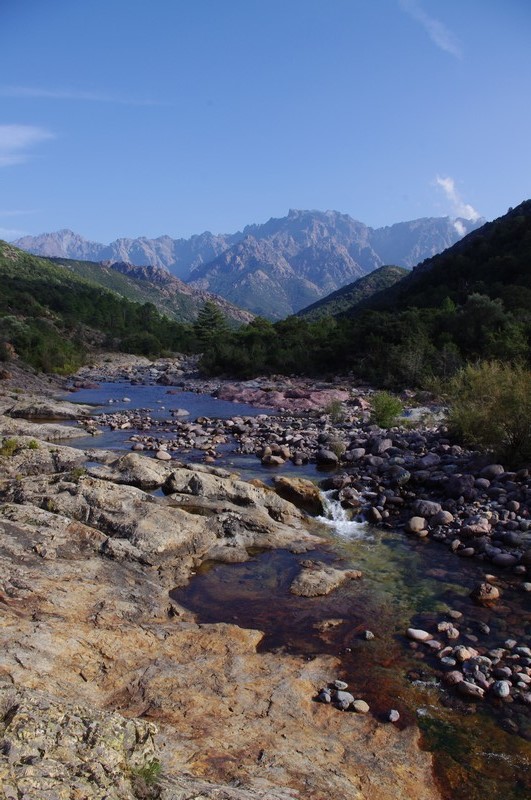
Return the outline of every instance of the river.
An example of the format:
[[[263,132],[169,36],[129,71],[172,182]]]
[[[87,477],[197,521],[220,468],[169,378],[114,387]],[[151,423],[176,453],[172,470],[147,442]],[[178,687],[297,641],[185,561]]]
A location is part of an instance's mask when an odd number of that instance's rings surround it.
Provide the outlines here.
[[[311,522],[324,541],[318,551],[300,556],[284,550],[258,552],[245,564],[204,563],[187,586],[171,593],[177,601],[194,612],[199,622],[229,622],[263,631],[262,650],[285,651],[309,658],[324,652],[340,658],[340,676],[370,705],[372,714],[383,721],[390,708],[400,710],[400,726],[416,722],[421,730],[423,746],[434,753],[437,779],[445,797],[455,800],[482,800],[486,797],[522,800],[531,796],[531,728],[528,705],[498,701],[478,703],[458,698],[440,684],[440,665],[435,655],[411,644],[404,635],[409,626],[431,630],[452,611],[463,614],[458,622],[460,642],[488,650],[501,645],[515,634],[529,645],[531,634],[531,612],[526,593],[510,587],[504,594],[503,604],[491,609],[475,605],[469,597],[471,588],[483,578],[484,568],[479,561],[460,559],[436,542],[405,537],[404,533],[352,523],[331,496],[328,500],[328,518]],[[70,394],[67,399],[96,405],[95,413],[137,408],[147,410],[154,419],[171,419],[170,409],[186,409],[192,422],[196,417],[223,418],[273,413],[269,410],[218,400],[210,396],[184,391],[169,394],[167,387],[112,383]],[[298,598],[288,591],[301,559],[316,558],[340,567],[361,569],[364,577],[358,581],[350,581],[324,598]],[[263,467],[255,456],[238,456],[227,444],[216,464],[238,470],[243,478],[258,477],[267,482],[280,471]],[[116,430],[94,438],[90,446],[130,450],[132,430]],[[323,476],[312,464],[299,469],[288,463],[280,469],[281,473],[301,474],[316,481]],[[181,460],[201,460],[201,453],[186,453]],[[367,629],[375,636],[367,640]]]

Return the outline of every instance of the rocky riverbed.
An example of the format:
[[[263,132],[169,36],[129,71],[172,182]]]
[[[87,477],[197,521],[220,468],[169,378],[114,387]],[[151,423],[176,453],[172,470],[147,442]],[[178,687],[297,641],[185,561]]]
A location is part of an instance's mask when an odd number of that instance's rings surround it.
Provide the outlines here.
[[[75,379],[80,387],[111,379],[212,393],[232,399],[248,399],[276,408],[276,416],[188,419],[175,408],[170,420],[157,418],[150,410],[111,411],[95,417],[90,408],[77,409],[7,392],[1,400],[3,453],[0,457],[1,600],[3,610],[0,726],[5,744],[0,761],[0,775],[13,797],[132,798],[136,797],[319,798],[430,798],[451,796],[433,782],[431,756],[419,750],[416,726],[402,726],[389,707],[387,720],[373,716],[353,687],[338,689],[339,660],[325,655],[306,660],[286,653],[256,652],[263,634],[228,623],[202,624],[168,596],[169,589],[186,583],[205,560],[243,562],[258,548],[287,548],[298,554],[300,573],[292,585],[294,594],[307,598],[335,590],[344,580],[363,579],[355,570],[334,569],[304,554],[318,545],[305,514],[323,511],[315,483],[282,473],[287,465],[316,464],[316,475],[353,516],[384,529],[399,529],[416,541],[436,541],[455,557],[484,563],[484,575],[477,588],[478,608],[504,613],[504,592],[530,592],[529,471],[514,472],[454,445],[439,425],[381,430],[369,423],[370,392],[329,385],[314,387],[286,379],[230,388],[199,379],[187,361],[150,362],[123,356],[86,370]],[[517,706],[513,733],[525,734],[531,676],[528,632],[520,620],[497,646],[482,643],[476,624],[456,614],[418,617],[404,633],[419,668],[412,680],[424,680],[426,670],[441,676],[457,702]],[[90,436],[86,448],[66,446],[59,441],[112,427],[131,432],[129,455],[96,449]],[[258,481],[248,483],[219,465],[229,450],[252,456],[268,470],[275,488]],[[80,420],[76,427],[32,421],[73,416]],[[183,454],[200,453],[204,464],[183,464]],[[24,721],[31,713],[38,722],[27,736]],[[320,690],[330,691],[331,703],[316,703]],[[330,413],[333,400],[342,404],[341,419]],[[346,700],[356,714],[337,711]],[[83,742],[93,743],[85,756]]]

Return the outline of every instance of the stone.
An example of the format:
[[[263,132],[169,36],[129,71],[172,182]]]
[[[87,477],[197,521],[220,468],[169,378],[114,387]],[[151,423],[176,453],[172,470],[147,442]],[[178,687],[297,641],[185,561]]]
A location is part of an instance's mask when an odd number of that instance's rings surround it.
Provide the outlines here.
[[[422,499],[417,499],[413,505],[413,510],[416,515],[421,518],[431,518],[441,512],[441,506],[439,503]]]
[[[508,697],[510,695],[511,685],[508,680],[497,680],[492,684],[491,689],[492,694],[497,697],[502,698]]]
[[[499,464],[492,464],[483,468],[480,473],[480,477],[491,481],[496,478],[503,474],[505,470],[503,466]]]
[[[450,686],[454,686],[463,681],[464,681],[463,673],[457,670],[454,670],[447,673],[443,676],[443,679],[446,684]]]
[[[431,525],[441,525],[443,526],[452,524],[454,521],[454,516],[451,512],[442,509],[436,513],[430,520]]]
[[[157,460],[164,461],[171,461],[172,457],[170,453],[166,450],[159,450],[155,453],[155,457]]]
[[[493,556],[492,561],[496,566],[505,567],[511,567],[517,565],[519,560],[518,557],[508,553],[500,553]]]
[[[388,714],[387,717],[388,721],[394,723],[399,721],[400,717],[399,711],[395,709],[391,709]]]
[[[365,714],[369,712],[370,708],[368,704],[364,700],[356,699],[352,704],[352,706],[357,713]]]
[[[354,702],[354,696],[349,692],[341,690],[337,690],[333,696],[334,701],[338,707],[342,710],[347,710]]]
[[[484,698],[485,690],[479,686],[469,681],[464,680],[457,683],[457,688],[459,693],[466,697],[479,700]]]
[[[489,605],[497,601],[500,597],[500,590],[495,586],[486,582],[482,582],[475,586],[470,595],[476,602],[482,605]]]
[[[308,512],[316,515],[323,513],[323,507],[321,493],[316,484],[309,480],[296,477],[276,476],[273,481],[276,492],[280,496]]]
[[[358,579],[362,576],[362,572],[355,570],[342,570],[331,567],[320,562],[311,562],[306,565],[302,562],[303,568],[290,585],[290,592],[295,595],[306,597],[314,597],[327,595],[347,580]]]
[[[413,516],[408,521],[406,525],[406,529],[409,533],[418,534],[425,530],[427,525],[425,517]]]
[[[406,634],[408,638],[414,641],[421,642],[426,642],[432,639],[432,635],[428,632],[421,629],[408,628]]]
[[[332,685],[335,689],[343,691],[348,689],[348,685],[349,684],[344,681],[337,679],[332,682]]]

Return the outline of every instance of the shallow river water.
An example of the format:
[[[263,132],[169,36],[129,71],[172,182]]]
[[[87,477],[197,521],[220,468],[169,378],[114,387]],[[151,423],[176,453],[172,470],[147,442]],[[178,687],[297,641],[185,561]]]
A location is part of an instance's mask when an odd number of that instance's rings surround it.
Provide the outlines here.
[[[324,652],[340,658],[340,672],[329,677],[346,679],[356,696],[367,700],[375,717],[383,721],[391,707],[400,710],[400,726],[415,722],[420,726],[423,746],[434,753],[437,777],[445,798],[459,800],[522,800],[531,798],[531,728],[529,707],[497,701],[478,704],[458,699],[439,684],[436,656],[425,656],[425,648],[413,648],[404,635],[409,626],[433,630],[451,608],[464,614],[457,624],[462,633],[459,642],[487,648],[498,647],[513,636],[528,644],[531,638],[531,612],[528,594],[509,585],[504,591],[503,603],[492,609],[474,605],[468,594],[485,573],[481,562],[461,559],[436,542],[406,538],[403,533],[337,520],[313,520],[313,529],[323,537],[322,548],[299,556],[283,549],[256,553],[244,564],[204,563],[186,587],[172,591],[173,598],[196,614],[198,622],[228,622],[263,631],[261,650],[286,651],[308,659]],[[199,415],[215,418],[272,412],[189,392],[168,395],[166,387],[112,383],[95,390],[84,390],[68,397],[77,402],[102,403],[102,411],[148,407],[152,416],[165,417],[171,408],[187,408],[191,422]],[[324,598],[303,598],[292,596],[288,588],[300,568],[299,561],[312,558],[363,571],[362,580],[350,581]],[[280,472],[263,467],[255,456],[242,457],[227,451],[217,464],[239,470],[243,478],[258,476],[267,481]],[[132,430],[111,432],[91,440],[91,446],[129,449]],[[322,475],[312,465],[302,469],[287,465],[280,470],[318,480]],[[516,725],[522,735],[513,735],[504,728]],[[108,404],[108,400],[126,397],[131,401]],[[364,631],[371,630],[375,639],[366,640]],[[331,506],[330,514],[337,517],[338,509]]]

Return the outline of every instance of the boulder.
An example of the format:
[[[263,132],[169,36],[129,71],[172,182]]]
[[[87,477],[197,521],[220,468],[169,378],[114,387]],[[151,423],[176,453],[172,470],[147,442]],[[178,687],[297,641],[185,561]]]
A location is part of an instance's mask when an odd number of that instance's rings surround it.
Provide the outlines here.
[[[323,510],[322,500],[320,491],[316,484],[309,480],[302,478],[279,476],[274,478],[274,484],[275,490],[279,496],[289,501],[298,507],[312,514],[321,514]]]
[[[321,562],[302,562],[303,568],[293,581],[290,587],[290,591],[293,595],[308,597],[314,597],[326,595],[339,586],[347,580],[357,579],[361,578],[362,574],[359,570],[340,570],[329,566]]]

